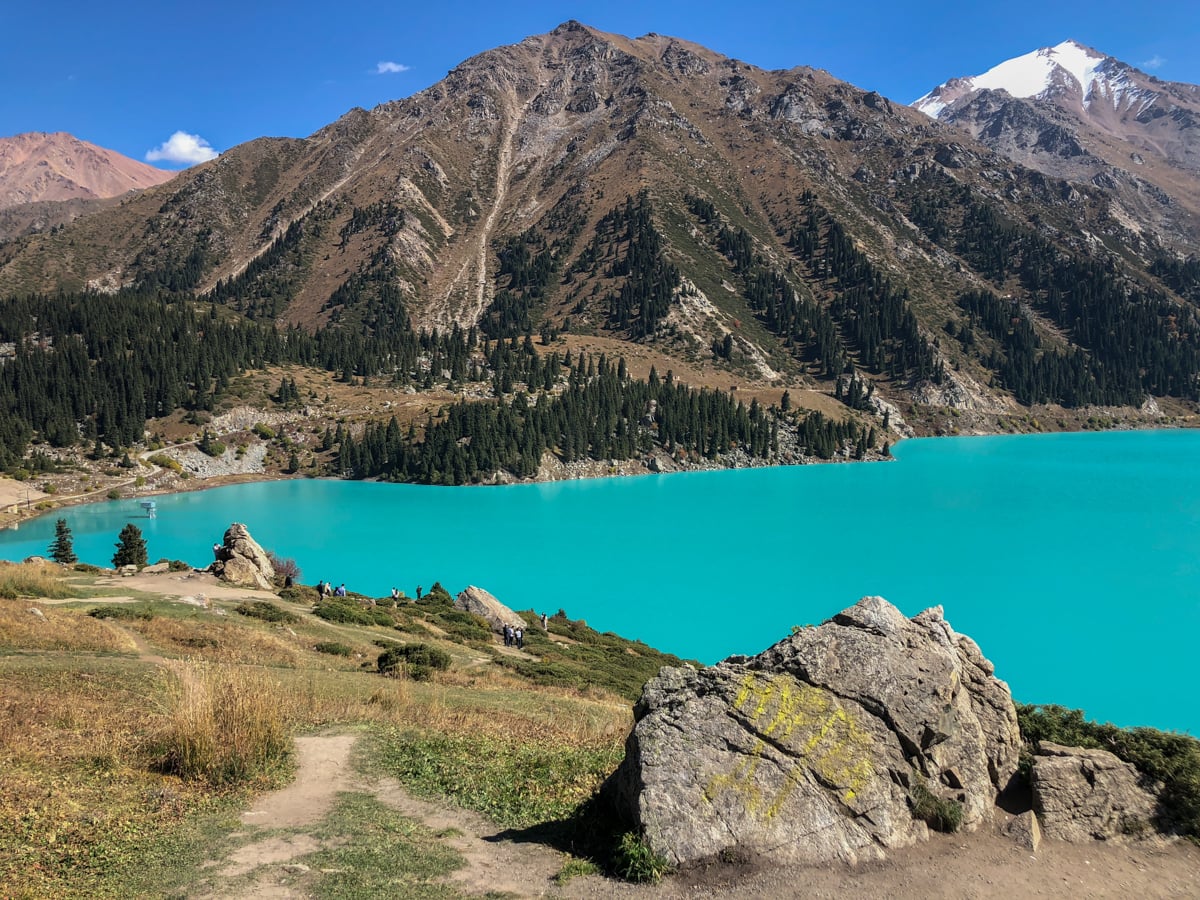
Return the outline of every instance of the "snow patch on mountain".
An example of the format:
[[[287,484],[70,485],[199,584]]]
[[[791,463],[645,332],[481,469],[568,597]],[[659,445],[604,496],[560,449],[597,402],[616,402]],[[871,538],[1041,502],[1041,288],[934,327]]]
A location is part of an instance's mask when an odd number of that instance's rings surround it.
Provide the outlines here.
[[[966,78],[958,78],[939,86],[913,103],[913,107],[935,118],[954,101],[977,90],[1002,90],[1016,98],[1041,97],[1058,90],[1076,91],[1086,107],[1096,98],[1106,98],[1115,108],[1142,93],[1132,83],[1121,65],[1115,60],[1069,39],[1053,47],[1045,48],[1003,62],[982,74]]]

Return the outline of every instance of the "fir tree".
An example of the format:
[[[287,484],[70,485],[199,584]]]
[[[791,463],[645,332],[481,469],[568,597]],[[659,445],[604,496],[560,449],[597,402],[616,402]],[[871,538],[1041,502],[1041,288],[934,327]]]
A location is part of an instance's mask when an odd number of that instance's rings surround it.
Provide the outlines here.
[[[65,519],[60,518],[56,520],[55,537],[49,548],[49,555],[56,562],[63,564],[73,564],[79,560],[74,552],[72,535]]]
[[[119,538],[112,561],[114,567],[119,568],[126,565],[133,565],[139,568],[146,566],[148,562],[147,546],[140,529],[132,523],[128,523],[119,534]]]

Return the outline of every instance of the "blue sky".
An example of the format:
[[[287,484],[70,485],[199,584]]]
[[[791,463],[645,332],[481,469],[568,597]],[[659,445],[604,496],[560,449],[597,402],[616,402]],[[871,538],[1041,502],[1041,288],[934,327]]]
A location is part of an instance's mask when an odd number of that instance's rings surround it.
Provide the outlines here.
[[[169,158],[205,155],[193,135],[219,151],[259,136],[306,136],[351,108],[402,98],[435,82],[465,58],[494,46],[515,42],[572,18],[609,32],[637,36],[652,31],[684,38],[765,69],[810,65],[899,101],[909,102],[950,76],[977,74],[1006,59],[1071,37],[1169,80],[1200,82],[1200,2],[1121,3],[1093,0],[931,3],[727,0],[720,2],[476,2],[376,3],[365,0],[213,1],[201,4],[64,0],[55,4],[11,3],[0,17],[6,40],[0,63],[0,136],[29,131],[66,131],[139,160],[159,147],[158,165],[177,167]]]

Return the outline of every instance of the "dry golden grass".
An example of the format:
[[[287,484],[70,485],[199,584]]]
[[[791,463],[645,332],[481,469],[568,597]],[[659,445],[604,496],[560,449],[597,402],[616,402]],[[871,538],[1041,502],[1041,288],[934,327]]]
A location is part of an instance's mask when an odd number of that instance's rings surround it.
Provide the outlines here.
[[[136,645],[128,635],[112,624],[91,617],[80,611],[52,608],[27,600],[12,600],[0,599],[0,648],[27,650],[57,650],[125,653],[136,652]],[[41,615],[30,611],[36,608]]]
[[[62,579],[63,570],[55,563],[18,563],[0,562],[0,597],[12,599],[19,598],[40,598],[59,599],[78,596],[74,589]]]
[[[300,665],[305,653],[298,639],[283,631],[271,632],[207,616],[183,619],[163,617],[128,622],[128,626],[143,636],[147,642],[169,654],[174,653],[218,663],[293,667]]]
[[[191,780],[203,780],[215,786],[238,784],[276,771],[290,753],[292,732],[309,704],[296,692],[287,690],[266,670],[234,668],[197,661],[172,664],[168,688],[166,722],[156,741],[164,770]]]

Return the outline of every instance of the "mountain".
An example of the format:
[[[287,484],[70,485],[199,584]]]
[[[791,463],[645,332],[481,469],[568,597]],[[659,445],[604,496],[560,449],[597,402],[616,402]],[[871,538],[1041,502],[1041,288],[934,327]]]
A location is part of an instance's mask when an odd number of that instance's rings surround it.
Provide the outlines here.
[[[51,134],[34,132],[0,139],[0,209],[33,202],[109,198],[160,184],[173,178],[176,173],[155,168],[61,132]]]
[[[1130,221],[1176,247],[1191,249],[1200,235],[1200,86],[1162,81],[1112,57],[1070,40],[1006,61],[978,76],[950,79],[911,105],[938,120],[963,127],[979,140],[1013,160],[1052,175],[1099,186],[1118,198]]]
[[[97,207],[96,201],[118,197],[131,191],[144,189],[170,180],[176,173],[155,168],[61,132],[51,134],[35,132],[0,138],[0,239],[59,225]]]
[[[657,33],[631,39],[572,23],[468,59],[424,92],[368,110],[355,109],[307,138],[259,138],[59,230],[0,243],[0,295],[55,291],[146,292],[207,301],[231,316],[292,327],[338,345],[306,356],[350,379],[379,376],[458,390],[468,365],[442,360],[423,343],[419,360],[388,350],[389,342],[421,329],[550,343],[563,332],[666,369],[726,372],[736,384],[809,389],[832,409],[878,415],[895,431],[902,411],[923,432],[1041,427],[1028,407],[1053,403],[1048,422],[1066,422],[1061,409],[1096,404],[1137,408],[1153,396],[1190,411],[1200,371],[1200,267],[1175,251],[1170,229],[1187,225],[1184,214],[1155,218],[1102,179],[1064,180],[1015,162],[959,129],[809,68],[769,71]]]

